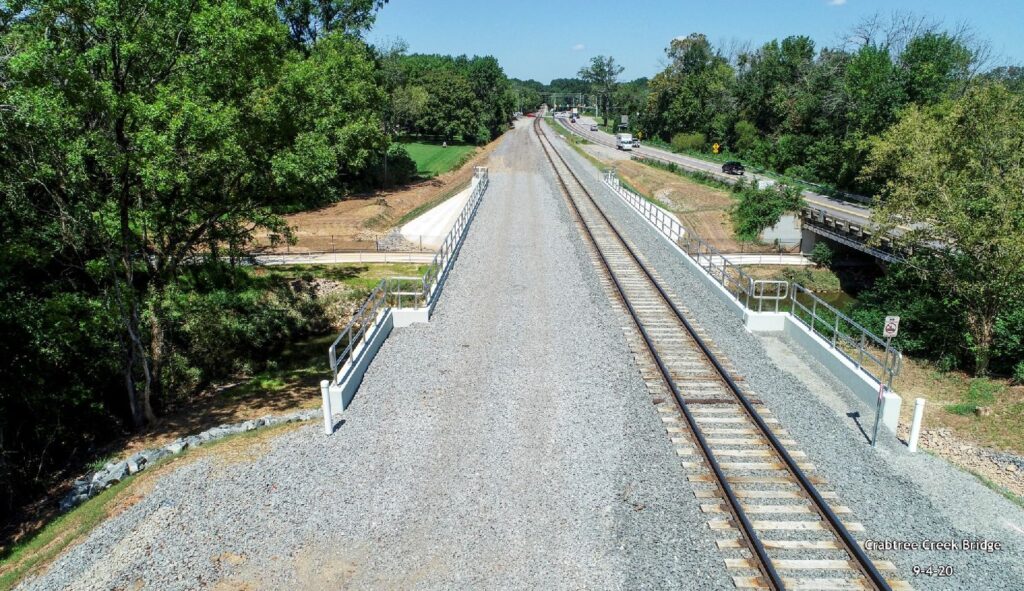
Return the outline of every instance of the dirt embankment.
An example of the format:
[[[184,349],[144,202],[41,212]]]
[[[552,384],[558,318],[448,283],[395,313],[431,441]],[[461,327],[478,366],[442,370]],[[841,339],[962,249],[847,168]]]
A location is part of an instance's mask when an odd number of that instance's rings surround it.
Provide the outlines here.
[[[270,247],[270,239],[266,236],[258,237],[257,246],[268,252],[313,252],[351,250],[371,250],[376,247],[376,241],[388,233],[399,219],[416,208],[440,198],[457,187],[468,184],[472,176],[474,166],[484,165],[500,138],[480,149],[459,169],[397,189],[354,195],[342,201],[317,209],[285,216],[288,225],[292,227],[297,240],[295,245]]]
[[[718,249],[723,252],[774,252],[772,247],[739,241],[735,238],[729,213],[736,201],[729,191],[706,186],[679,175],[631,160],[618,158],[609,158],[606,147],[586,144],[582,148],[606,165],[615,169],[624,181],[646,195],[656,199],[679,217],[684,226]]]

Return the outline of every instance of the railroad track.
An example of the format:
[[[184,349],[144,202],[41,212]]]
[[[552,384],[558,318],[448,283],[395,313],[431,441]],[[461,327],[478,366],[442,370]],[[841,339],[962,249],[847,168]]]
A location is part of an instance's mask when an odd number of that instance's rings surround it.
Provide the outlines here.
[[[538,118],[533,128],[588,242],[591,254],[602,273],[605,288],[633,322],[625,328],[646,383],[708,521],[732,579],[739,589],[911,589],[905,582],[888,580],[881,572],[896,570],[890,562],[872,561],[850,531],[863,531],[863,525],[848,520],[851,510],[836,503],[836,493],[817,490],[824,482],[815,475],[803,452],[786,449],[797,446],[763,405],[744,391],[741,380],[703,332],[689,318],[689,314],[621,235],[548,138]]]

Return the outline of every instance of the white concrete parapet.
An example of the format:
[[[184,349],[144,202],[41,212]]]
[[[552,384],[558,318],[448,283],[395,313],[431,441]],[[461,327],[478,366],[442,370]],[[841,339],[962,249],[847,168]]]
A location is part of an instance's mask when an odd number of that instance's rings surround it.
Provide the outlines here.
[[[333,431],[332,412],[337,413],[347,408],[362,381],[364,375],[376,354],[393,329],[427,322],[459,250],[489,182],[487,167],[475,167],[471,195],[433,259],[430,269],[423,278],[422,294],[416,289],[411,307],[387,306],[379,309],[371,326],[361,333],[361,337],[338,368],[332,368],[332,381],[322,385],[323,395],[322,405],[325,418],[325,430],[328,435]],[[387,288],[389,279],[384,279],[378,287],[384,294],[384,302],[388,301]],[[410,295],[400,290],[395,293],[401,297]],[[346,329],[351,336],[353,331]]]
[[[750,310],[717,279],[675,242],[686,233],[664,218],[650,215],[641,198],[623,188],[614,175],[605,174],[604,183],[636,213],[659,233],[682,258],[684,264],[688,265],[713,293],[742,319],[747,330],[751,332],[774,332],[786,334],[811,356],[817,360],[838,379],[847,385],[860,400],[872,408],[876,405],[879,382],[862,368],[853,363],[832,344],[821,338],[789,312],[766,312]],[[895,434],[899,420],[902,398],[894,392],[886,391],[883,409],[882,424]]]

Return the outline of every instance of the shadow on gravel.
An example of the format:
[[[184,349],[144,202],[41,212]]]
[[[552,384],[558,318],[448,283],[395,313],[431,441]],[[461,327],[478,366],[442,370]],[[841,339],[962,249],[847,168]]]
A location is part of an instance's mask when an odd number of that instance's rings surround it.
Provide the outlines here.
[[[870,444],[870,436],[866,432],[860,421],[861,416],[859,411],[852,412],[846,413],[846,416],[852,419],[862,434],[866,442]]]

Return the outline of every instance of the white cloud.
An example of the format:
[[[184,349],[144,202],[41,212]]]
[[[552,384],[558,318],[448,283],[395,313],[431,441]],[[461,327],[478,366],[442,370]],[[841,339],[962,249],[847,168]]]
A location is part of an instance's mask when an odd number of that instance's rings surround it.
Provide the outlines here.
[[[580,51],[584,49],[585,49],[585,45],[581,43],[577,43],[579,44],[575,44],[572,48],[573,51]]]
[[[828,4],[831,6],[842,6],[846,4],[847,0],[829,0]]]

